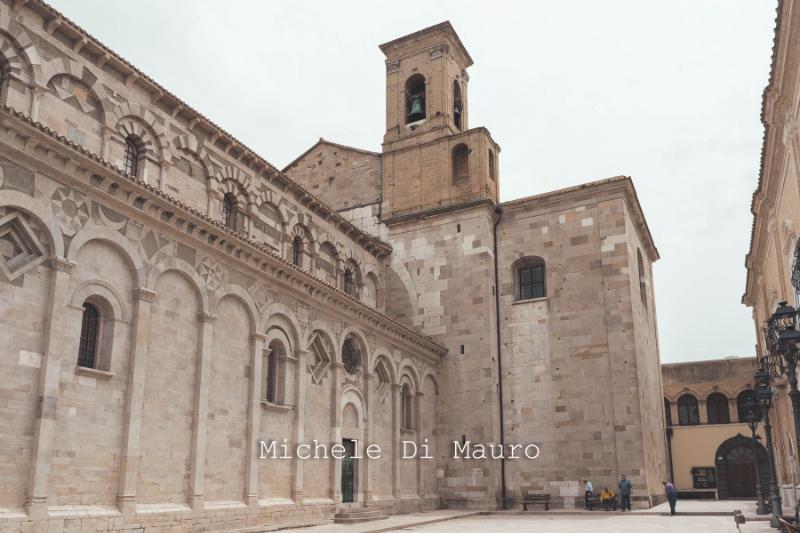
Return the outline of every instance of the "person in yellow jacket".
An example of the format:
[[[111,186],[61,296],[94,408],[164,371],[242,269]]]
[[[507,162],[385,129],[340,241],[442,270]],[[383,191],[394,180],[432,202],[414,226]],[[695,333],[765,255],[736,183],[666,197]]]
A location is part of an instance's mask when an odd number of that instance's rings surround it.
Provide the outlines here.
[[[609,511],[611,509],[616,510],[616,495],[607,486],[600,494],[600,499],[605,511]]]

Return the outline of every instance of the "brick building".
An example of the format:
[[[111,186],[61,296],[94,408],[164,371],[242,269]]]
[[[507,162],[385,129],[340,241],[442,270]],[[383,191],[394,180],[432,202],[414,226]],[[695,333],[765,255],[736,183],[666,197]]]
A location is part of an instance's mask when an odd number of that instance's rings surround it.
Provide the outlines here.
[[[469,128],[468,69],[473,60],[448,22],[384,44],[387,80],[386,133],[380,154],[322,140],[280,171],[42,1],[0,3],[2,127],[0,131],[0,415],[0,527],[16,532],[32,525],[103,530],[180,526],[206,531],[327,521],[343,506],[368,506],[389,514],[441,507],[491,508],[515,504],[523,490],[551,493],[557,505],[575,506],[581,478],[609,485],[624,473],[634,482],[634,505],[649,506],[660,496],[667,458],[651,262],[659,259],[629,177],[618,177],[504,203],[498,202],[500,148],[485,128]],[[292,446],[316,440],[328,444],[376,443],[384,452],[379,459],[259,460],[260,444],[284,439]],[[453,459],[453,442],[536,444],[538,459]],[[402,440],[428,444],[434,459],[400,459]]]

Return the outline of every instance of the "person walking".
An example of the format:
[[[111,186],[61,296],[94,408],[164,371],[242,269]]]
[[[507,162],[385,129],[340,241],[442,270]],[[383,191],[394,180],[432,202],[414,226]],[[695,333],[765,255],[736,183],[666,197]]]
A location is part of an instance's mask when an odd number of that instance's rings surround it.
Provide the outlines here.
[[[621,504],[621,509],[623,513],[626,509],[631,512],[630,495],[631,497],[631,482],[627,480],[625,475],[621,475],[621,479],[618,485]]]
[[[677,498],[678,494],[673,484],[670,482],[663,481],[662,483],[665,489],[666,496],[669,503],[670,509],[670,515],[676,515],[676,510],[675,512]]]
[[[585,505],[585,510],[589,510],[589,511],[593,510],[592,508],[593,486],[589,480],[584,480]]]

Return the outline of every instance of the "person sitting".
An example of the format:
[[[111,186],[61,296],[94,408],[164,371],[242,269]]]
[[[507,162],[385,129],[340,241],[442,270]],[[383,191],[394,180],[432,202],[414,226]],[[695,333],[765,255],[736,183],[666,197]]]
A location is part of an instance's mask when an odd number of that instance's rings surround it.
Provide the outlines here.
[[[616,495],[606,486],[600,494],[600,499],[605,511],[608,511],[613,508],[616,512]]]

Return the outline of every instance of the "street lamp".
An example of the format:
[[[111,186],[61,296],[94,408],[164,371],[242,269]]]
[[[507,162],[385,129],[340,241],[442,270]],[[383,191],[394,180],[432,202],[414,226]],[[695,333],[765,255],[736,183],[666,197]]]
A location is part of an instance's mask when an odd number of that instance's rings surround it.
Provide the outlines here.
[[[746,399],[744,404],[745,414],[745,421],[751,432],[753,443],[753,450],[756,462],[756,480],[757,514],[764,515],[769,513],[766,503],[764,499],[762,489],[761,472],[758,449],[758,441],[760,438],[756,432],[759,423],[762,417],[756,398],[751,396]]]
[[[776,310],[769,320],[765,331],[768,354],[769,369],[773,376],[777,377],[786,376],[790,386],[790,397],[792,405],[795,428],[795,442],[800,446],[798,439],[800,435],[800,392],[798,388],[797,367],[800,356],[800,332],[798,328],[798,312],[785,301],[780,301]]]
[[[772,404],[773,396],[773,392],[770,386],[770,374],[760,365],[754,377],[757,386],[756,395],[756,401],[763,416],[764,430],[767,442],[767,450],[770,468],[769,493],[771,513],[770,523],[771,527],[780,528],[778,517],[782,516],[781,500],[778,493],[777,482],[777,475],[776,471],[771,430],[771,426],[769,418],[769,410]]]

